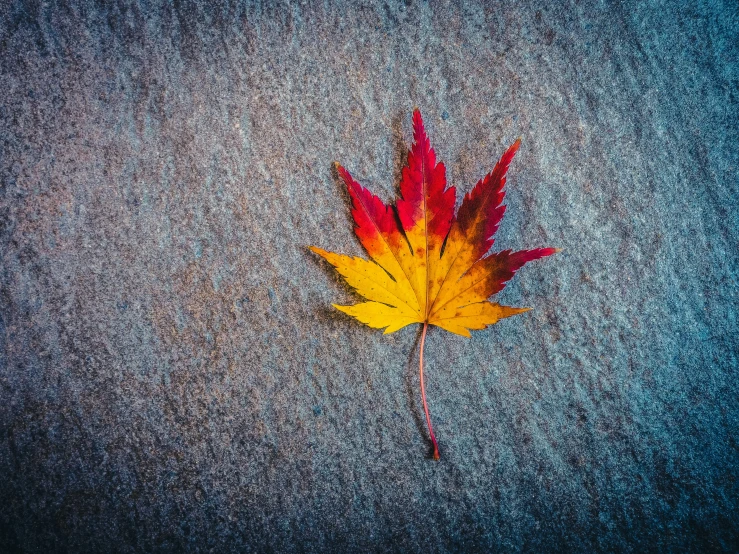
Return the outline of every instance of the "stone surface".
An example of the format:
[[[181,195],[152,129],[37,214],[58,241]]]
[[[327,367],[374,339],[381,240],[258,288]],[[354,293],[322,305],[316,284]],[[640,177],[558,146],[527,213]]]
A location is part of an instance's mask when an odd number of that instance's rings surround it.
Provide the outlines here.
[[[739,430],[737,279],[739,272],[739,43],[737,2],[464,2],[240,4],[214,8],[210,2],[40,2],[7,0],[0,8],[0,546],[2,552],[75,552],[564,551],[729,551],[739,548]],[[465,193],[519,134],[524,140],[508,180],[507,213],[496,243],[500,249],[558,245],[565,252],[522,269],[499,299],[535,309],[465,339],[432,329],[427,340],[428,393],[443,460],[431,462],[418,391],[415,327],[386,337],[331,310],[330,302],[352,301],[354,295],[304,245],[361,255],[351,228],[347,197],[331,167],[337,159],[386,201],[395,195],[415,104],[420,107],[451,182]]]

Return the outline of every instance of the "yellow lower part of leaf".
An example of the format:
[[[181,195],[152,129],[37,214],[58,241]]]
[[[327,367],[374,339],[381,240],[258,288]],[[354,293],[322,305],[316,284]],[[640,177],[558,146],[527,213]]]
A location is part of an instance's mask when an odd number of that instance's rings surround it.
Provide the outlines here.
[[[470,337],[469,329],[478,330],[494,324],[501,319],[531,310],[528,308],[515,308],[485,301],[451,309],[447,308],[430,319],[429,323],[461,336]]]
[[[368,300],[386,304],[397,308],[399,314],[407,318],[414,318],[418,316],[420,310],[416,296],[408,280],[402,275],[395,280],[390,277],[387,272],[374,262],[360,258],[328,252],[316,247],[309,247],[312,251],[321,256],[334,266],[347,282],[351,286],[361,295]]]
[[[380,329],[385,328],[384,334],[390,334],[410,324],[422,322],[418,317],[409,317],[397,308],[377,302],[366,302],[348,306],[332,305],[337,309],[355,318],[359,321],[371,327]]]

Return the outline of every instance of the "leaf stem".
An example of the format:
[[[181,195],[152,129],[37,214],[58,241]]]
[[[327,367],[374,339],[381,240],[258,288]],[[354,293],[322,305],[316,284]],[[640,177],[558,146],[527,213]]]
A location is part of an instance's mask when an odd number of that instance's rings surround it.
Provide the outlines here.
[[[434,448],[433,457],[434,460],[440,460],[438,445],[434,435],[426,399],[423,368],[423,357],[425,340],[428,324],[424,323],[420,347],[420,354],[419,358],[420,362],[420,380],[423,404],[426,419],[432,443]]]

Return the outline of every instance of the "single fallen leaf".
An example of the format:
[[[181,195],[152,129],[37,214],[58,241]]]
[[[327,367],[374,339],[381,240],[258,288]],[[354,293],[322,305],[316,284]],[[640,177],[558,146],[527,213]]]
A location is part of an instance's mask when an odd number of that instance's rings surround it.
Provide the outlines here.
[[[447,188],[444,163],[438,162],[427,136],[419,109],[415,109],[413,115],[414,142],[401,176],[399,199],[394,210],[354,180],[347,170],[336,162],[336,168],[350,194],[356,235],[372,260],[332,253],[316,247],[309,248],[327,260],[366,301],[352,306],[333,305],[339,310],[374,328],[382,328],[387,335],[415,322],[423,324],[419,358],[422,399],[435,461],[439,459],[438,445],[434,435],[426,399],[423,372],[423,352],[428,325],[434,325],[456,334],[470,338],[470,329],[479,330],[500,320],[530,310],[500,305],[486,299],[501,291],[517,270],[527,262],[559,252],[554,248],[540,248],[515,252],[507,250],[487,255],[506,208],[503,204],[506,171],[520,145],[520,138],[508,148],[492,171],[477,183],[471,192],[465,196],[456,216],[454,212],[456,193],[454,187]]]

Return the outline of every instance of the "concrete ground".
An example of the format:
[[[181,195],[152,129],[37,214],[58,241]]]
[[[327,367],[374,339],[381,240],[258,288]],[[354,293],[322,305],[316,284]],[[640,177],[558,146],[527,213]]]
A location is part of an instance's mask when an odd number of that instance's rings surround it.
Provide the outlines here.
[[[739,261],[739,6],[734,2],[363,2],[244,3],[218,7],[206,0],[83,2],[6,0],[0,10],[0,552],[729,552],[739,550],[739,323],[737,316]],[[517,136],[524,140],[508,179],[507,211],[495,248],[560,247],[563,253],[526,266],[497,298],[503,303],[535,308],[465,339],[433,328],[427,339],[427,391],[442,458],[432,462],[417,385],[418,325],[385,337],[333,310],[329,304],[357,299],[333,271],[306,249],[308,243],[357,256],[363,252],[352,231],[348,198],[331,165],[337,159],[386,202],[394,199],[410,134],[412,107],[419,106],[451,184],[465,194]]]

